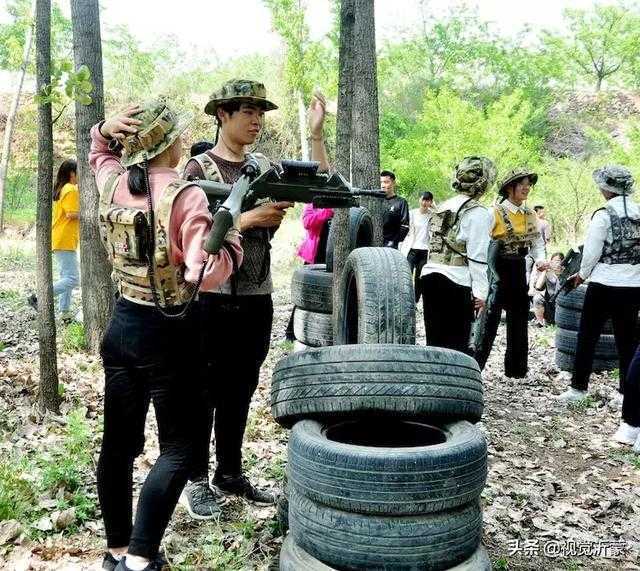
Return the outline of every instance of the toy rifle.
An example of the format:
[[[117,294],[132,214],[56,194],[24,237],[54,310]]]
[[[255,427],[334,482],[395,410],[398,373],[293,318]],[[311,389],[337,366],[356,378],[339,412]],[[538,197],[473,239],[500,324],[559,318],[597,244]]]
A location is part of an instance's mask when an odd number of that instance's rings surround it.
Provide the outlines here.
[[[481,370],[484,368],[493,344],[495,338],[488,334],[487,328],[490,319],[497,310],[496,304],[500,279],[497,270],[497,261],[504,244],[502,240],[492,239],[489,244],[487,255],[488,293],[484,307],[476,319],[473,330],[473,339],[472,343],[475,357],[479,365]]]
[[[561,263],[562,269],[561,273],[558,276],[558,287],[555,293],[550,296],[549,301],[554,302],[560,293],[564,291],[570,291],[574,289],[573,282],[569,278],[579,272],[582,259],[583,246],[579,246],[578,250],[570,249]]]
[[[281,163],[282,171],[275,166],[260,174],[257,161],[250,156],[242,169],[242,175],[233,185],[203,180],[193,181],[204,190],[214,215],[214,224],[205,244],[204,250],[210,254],[217,254],[222,247],[226,233],[232,227],[234,218],[242,212],[250,209],[260,200],[266,198],[277,201],[312,203],[315,208],[347,208],[358,206],[360,195],[384,199],[386,194],[380,190],[366,190],[354,188],[337,172],[330,175],[317,172],[319,162],[286,160]]]

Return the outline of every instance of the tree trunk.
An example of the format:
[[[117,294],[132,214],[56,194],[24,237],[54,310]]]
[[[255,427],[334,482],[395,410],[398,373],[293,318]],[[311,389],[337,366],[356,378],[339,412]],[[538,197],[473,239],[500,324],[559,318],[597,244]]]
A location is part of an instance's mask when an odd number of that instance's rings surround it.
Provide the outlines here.
[[[39,103],[38,108],[38,161],[36,235],[37,286],[39,338],[40,390],[40,410],[59,411],[56,341],[56,333],[54,315],[52,282],[51,235],[53,168],[53,148],[52,111],[50,103]],[[40,93],[51,81],[51,32],[50,28],[51,12],[51,0],[36,0],[36,52],[37,92]]]
[[[301,91],[298,91],[296,95],[298,110],[298,114],[300,134],[301,154],[302,160],[308,161],[310,156],[308,142],[306,134],[306,110],[304,104],[303,96]]]
[[[379,120],[377,82],[377,60],[375,36],[375,0],[354,0],[355,12],[355,22],[353,34],[354,55],[353,66],[353,79],[352,148],[358,150],[352,154],[353,185],[367,189],[380,189],[379,142]],[[377,198],[361,199],[362,204],[370,211],[374,225],[374,244],[381,246],[383,242],[382,224],[383,214],[383,202]]]
[[[596,93],[599,93],[601,90],[603,78],[603,77],[599,75],[597,76],[596,89]]]
[[[340,9],[339,68],[338,103],[336,123],[336,168],[346,179],[351,180],[351,138],[352,116],[353,82],[353,39],[354,17],[354,0],[341,0]],[[349,252],[348,227],[349,219],[348,209],[336,209],[330,230],[334,245],[333,262],[334,282],[333,295],[333,314],[334,338],[338,333],[338,309],[343,302],[339,286],[341,273]]]
[[[90,128],[104,118],[103,80],[99,6],[98,0],[72,0],[71,4],[74,56],[76,70],[85,65],[89,68],[93,85],[92,102],[89,106],[76,101],[75,107],[76,121],[76,142],[78,165],[78,177],[80,193],[80,254],[82,281],[82,299],[85,336],[88,347],[96,353],[112,312],[114,296],[110,265],[99,234],[98,217],[99,197],[94,178],[88,163],[88,154],[90,146]]]
[[[4,229],[4,193],[8,171],[10,156],[12,137],[18,110],[21,93],[31,50],[33,35],[33,22],[32,18],[34,11],[33,1],[30,11],[31,22],[26,34],[22,61],[22,65],[19,71],[19,75],[18,84],[13,98],[5,128],[2,152],[2,156],[0,162],[0,234]]]

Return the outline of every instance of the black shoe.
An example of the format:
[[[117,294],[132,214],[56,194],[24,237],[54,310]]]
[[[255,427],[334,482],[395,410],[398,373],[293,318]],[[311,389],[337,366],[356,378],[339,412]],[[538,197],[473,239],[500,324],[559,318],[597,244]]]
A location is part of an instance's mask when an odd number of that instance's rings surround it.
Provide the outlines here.
[[[27,299],[27,304],[35,310],[37,310],[37,298],[35,294],[31,294]]]
[[[217,519],[221,514],[221,509],[218,503],[220,496],[210,487],[207,478],[188,483],[185,487],[180,498],[180,502],[187,510],[190,516],[195,519],[204,520]]]
[[[119,562],[110,552],[106,552],[104,556],[102,565],[102,569],[108,571],[114,571],[116,568]]]
[[[214,485],[224,493],[229,494],[238,495],[258,504],[267,505],[272,505],[276,503],[277,499],[276,495],[270,492],[256,488],[244,474],[236,476],[215,476],[213,481]]]

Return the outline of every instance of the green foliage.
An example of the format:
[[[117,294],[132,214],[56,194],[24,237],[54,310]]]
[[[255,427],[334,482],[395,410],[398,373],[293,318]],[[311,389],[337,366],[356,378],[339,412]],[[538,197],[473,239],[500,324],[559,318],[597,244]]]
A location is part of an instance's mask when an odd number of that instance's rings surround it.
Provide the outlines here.
[[[28,513],[33,509],[33,502],[35,501],[36,493],[32,482],[28,477],[30,465],[23,459],[18,459],[10,456],[5,458],[0,459],[0,521],[11,519],[23,520]]]
[[[67,353],[76,353],[87,349],[87,345],[85,337],[83,324],[78,322],[72,322],[64,327],[62,334],[62,339],[63,351]]]
[[[36,175],[32,170],[24,169],[13,169],[8,173],[5,189],[5,214],[8,220],[17,222],[35,219],[36,199]]]
[[[493,565],[493,569],[496,571],[508,571],[510,567],[509,564],[508,559],[504,557],[501,557],[495,561]]]
[[[531,113],[531,107],[519,91],[503,96],[484,110],[463,99],[448,89],[443,89],[438,92],[428,92],[425,98],[422,113],[413,125],[405,124],[395,115],[390,118],[381,133],[382,161],[384,167],[394,169],[400,180],[402,193],[407,196],[415,195],[422,189],[431,190],[439,200],[450,195],[449,185],[451,173],[457,162],[467,155],[478,154],[486,155],[496,162],[499,172],[520,164],[536,165],[539,161],[539,142],[524,132],[524,127]],[[401,123],[405,134],[390,141],[389,134],[393,131],[388,125]]]
[[[593,85],[598,92],[604,80],[625,74],[635,74],[637,66],[637,54],[640,47],[640,17],[636,9],[624,2],[619,2],[615,5],[606,5],[595,3],[591,10],[573,9],[565,10],[564,17],[569,33],[565,36],[546,34],[544,38],[547,50],[570,63],[578,74]]]
[[[588,409],[597,406],[596,400],[590,395],[589,395],[577,401],[569,402],[567,408],[571,411],[577,413],[584,413]]]

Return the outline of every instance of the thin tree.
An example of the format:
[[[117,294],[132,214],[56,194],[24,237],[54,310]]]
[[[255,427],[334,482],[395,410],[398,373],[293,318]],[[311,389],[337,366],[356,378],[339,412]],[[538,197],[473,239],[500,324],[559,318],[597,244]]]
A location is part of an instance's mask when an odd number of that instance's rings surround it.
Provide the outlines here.
[[[83,313],[86,341],[91,350],[97,351],[103,333],[113,310],[113,285],[111,279],[111,268],[99,234],[98,217],[99,197],[94,178],[88,165],[88,155],[90,144],[89,129],[104,117],[102,55],[99,10],[99,0],[72,0],[71,7],[75,67],[77,72],[83,65],[89,69],[93,84],[92,98],[76,99],[75,109],[76,121],[76,144],[78,164],[78,177],[80,193],[80,256],[82,276],[82,295]]]
[[[352,116],[353,82],[353,39],[354,17],[354,0],[341,0],[339,18],[339,65],[338,98],[336,125],[336,169],[344,176],[350,180],[351,164],[351,138]],[[334,245],[333,258],[333,306],[334,336],[337,336],[338,320],[338,309],[343,302],[341,294],[340,279],[345,261],[349,253],[349,215],[347,209],[336,209],[331,225],[332,241]]]
[[[353,88],[352,131],[351,148],[358,150],[351,155],[352,180],[355,186],[368,189],[380,189],[379,122],[377,79],[377,60],[375,34],[375,0],[354,0],[355,18],[353,33]],[[374,228],[374,244],[381,246],[383,242],[383,203],[379,199],[369,198],[361,201],[371,214]]]
[[[56,345],[56,333],[54,315],[52,282],[51,235],[53,168],[53,143],[52,112],[51,101],[46,95],[51,83],[51,0],[36,0],[36,63],[38,106],[38,162],[36,230],[37,286],[39,342],[40,386],[40,398],[39,402],[41,410],[59,411],[59,402]]]
[[[4,193],[8,171],[10,157],[12,138],[18,111],[22,89],[30,55],[33,37],[33,17],[35,1],[33,1],[29,13],[29,25],[26,33],[21,66],[18,75],[18,82],[11,105],[8,116],[4,134],[2,150],[2,156],[0,160],[0,234],[4,229]]]

